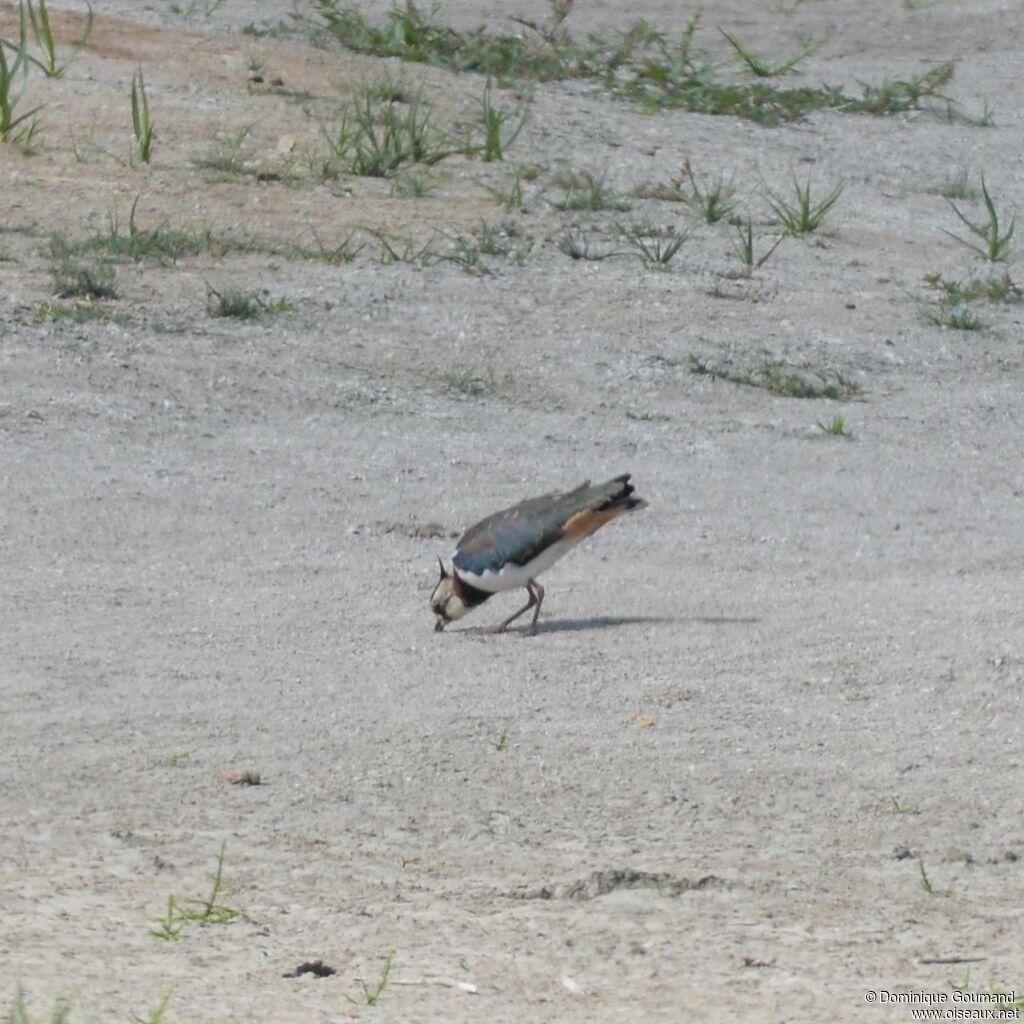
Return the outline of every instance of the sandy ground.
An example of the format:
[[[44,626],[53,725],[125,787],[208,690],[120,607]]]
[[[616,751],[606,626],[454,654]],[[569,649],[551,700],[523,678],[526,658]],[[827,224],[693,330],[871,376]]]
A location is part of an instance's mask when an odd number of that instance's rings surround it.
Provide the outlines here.
[[[668,110],[651,115],[579,82],[538,86],[527,126],[501,165],[454,157],[436,166],[430,195],[404,199],[384,180],[311,181],[299,172],[340,94],[386,70],[417,87],[453,123],[476,116],[483,80],[314,46],[289,5],[228,0],[209,18],[176,16],[167,5],[100,0],[92,43],[61,80],[29,79],[43,128],[35,157],[0,146],[0,1014],[22,993],[29,1021],[49,1021],[63,998],[75,1023],[149,1016],[168,992],[164,1020],[311,1022],[358,1018],[406,1022],[907,1021],[911,1009],[865,995],[1024,989],[1024,757],[1022,305],[981,303],[984,331],[953,331],[924,321],[925,275],[984,276],[990,268],[943,233],[959,224],[936,187],[962,168],[985,177],[1002,210],[1023,209],[1021,23],[1011,2],[716,4],[698,41],[724,61],[720,24],[766,54],[784,56],[801,30],[829,40],[790,82],[879,82],[961,57],[949,94],[970,112],[994,107],[995,127],[950,123],[925,112],[885,118],[820,113],[784,128]],[[427,604],[439,556],[480,516],[534,493],[629,471],[650,508],[608,528],[550,572],[539,636],[484,637],[469,630],[512,608],[519,594],[494,602],[459,629],[436,636]],[[574,263],[557,246],[568,229],[612,247],[611,221],[679,226],[692,219],[676,204],[636,199],[630,212],[564,213],[554,207],[560,170],[594,168],[621,192],[672,177],[687,157],[701,174],[732,176],[760,243],[774,239],[762,187],[785,188],[791,170],[848,187],[820,233],[786,241],[749,282],[735,279],[729,224],[698,225],[667,273],[626,258]],[[80,324],[56,318],[47,239],[125,230],[135,197],[137,223],[263,240],[254,252],[120,263],[110,315]],[[282,246],[336,245],[361,226],[448,244],[483,221],[501,225],[528,254],[485,259],[490,272],[379,262],[372,244],[348,264],[288,258]],[[741,371],[775,359],[804,374],[837,373],[863,389],[851,402],[790,399],[689,371],[690,355]],[[223,843],[223,904],[243,912],[225,924],[188,923],[176,942],[150,934],[169,899],[203,899]],[[151,167],[129,166],[128,88],[141,62],[158,131]],[[295,308],[247,324],[207,315],[207,289],[263,289]],[[250,124],[243,175],[217,175],[194,164]],[[487,188],[508,187],[515,164],[534,169],[521,209],[505,213]],[[616,4],[580,2],[575,30],[626,24]],[[675,31],[687,15],[665,0],[632,9]],[[366,1006],[359,978],[374,988],[390,955],[393,966],[377,1007]],[[259,771],[263,786],[231,785],[224,772]],[[81,24],[75,8],[54,20],[65,41]],[[283,21],[293,30],[276,38],[240,32]],[[817,426],[839,415],[852,437],[831,437]],[[337,973],[284,977],[314,959]],[[10,38],[15,11],[4,3],[0,28]]]

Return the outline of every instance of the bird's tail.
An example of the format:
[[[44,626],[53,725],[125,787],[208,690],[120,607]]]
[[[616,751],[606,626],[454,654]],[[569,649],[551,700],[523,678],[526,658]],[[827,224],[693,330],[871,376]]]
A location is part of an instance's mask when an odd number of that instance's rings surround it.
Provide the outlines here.
[[[592,511],[599,512],[615,507],[622,511],[627,511],[647,506],[647,501],[635,495],[635,487],[630,481],[630,474],[623,474],[605,483],[588,489],[594,493],[598,503],[591,505]]]
[[[563,535],[567,540],[578,541],[592,534],[601,527],[623,513],[645,507],[648,502],[635,495],[635,488],[630,482],[630,474],[625,474],[599,485],[590,486],[589,481],[571,493],[571,497],[578,500],[577,510],[567,520],[563,528]]]

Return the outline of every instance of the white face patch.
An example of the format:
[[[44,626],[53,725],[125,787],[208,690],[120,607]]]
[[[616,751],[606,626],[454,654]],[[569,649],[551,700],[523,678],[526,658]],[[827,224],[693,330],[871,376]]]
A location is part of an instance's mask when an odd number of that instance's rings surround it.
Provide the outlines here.
[[[435,587],[430,600],[431,607],[436,610],[439,604],[443,604],[446,598],[452,591],[452,585],[449,577],[443,577]]]
[[[440,580],[433,593],[430,602],[432,611],[446,621],[453,621],[465,615],[468,610],[461,598],[456,593],[452,577],[446,577]]]

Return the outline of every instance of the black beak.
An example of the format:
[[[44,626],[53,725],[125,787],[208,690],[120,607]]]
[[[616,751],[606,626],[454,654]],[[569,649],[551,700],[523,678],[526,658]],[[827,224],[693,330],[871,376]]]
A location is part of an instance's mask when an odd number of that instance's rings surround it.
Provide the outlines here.
[[[435,623],[434,632],[440,632],[444,630],[446,624],[444,620],[440,617],[438,617]]]

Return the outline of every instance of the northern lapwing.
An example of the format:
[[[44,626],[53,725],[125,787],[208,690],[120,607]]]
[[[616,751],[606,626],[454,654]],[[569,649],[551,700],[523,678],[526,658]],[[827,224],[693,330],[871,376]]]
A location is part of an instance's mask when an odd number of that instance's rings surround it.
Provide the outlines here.
[[[448,573],[440,557],[440,579],[431,597],[431,607],[436,617],[435,631],[440,631],[499,592],[525,587],[529,596],[528,603],[489,631],[503,633],[515,619],[534,608],[529,633],[534,635],[545,591],[535,579],[576,545],[622,513],[644,507],[646,502],[635,496],[629,473],[606,482],[592,487],[588,481],[565,493],[554,492],[533,498],[488,516],[463,534],[452,560],[452,573]]]

